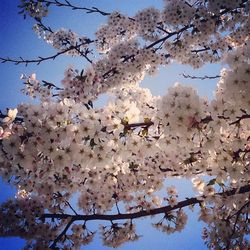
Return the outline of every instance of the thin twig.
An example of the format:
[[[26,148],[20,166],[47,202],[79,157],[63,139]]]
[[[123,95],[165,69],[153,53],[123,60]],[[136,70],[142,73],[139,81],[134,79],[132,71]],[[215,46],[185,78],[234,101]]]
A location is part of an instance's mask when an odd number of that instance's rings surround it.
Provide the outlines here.
[[[54,84],[46,81],[44,80],[41,81],[45,84],[42,85],[49,87],[47,88],[55,88],[57,90],[63,90],[63,88],[58,87]]]
[[[52,249],[56,249],[56,245],[58,241],[60,241],[62,237],[66,234],[67,231],[75,220],[72,218],[68,223],[64,229],[58,236],[54,241],[50,247]]]
[[[239,219],[241,213],[243,209],[244,209],[249,206],[250,202],[249,200],[248,202],[243,205],[238,211],[231,216],[230,216],[229,220],[230,219],[235,216],[236,216],[236,217],[233,228],[232,232],[228,240],[228,242],[226,248],[228,250],[230,249],[231,240],[236,230],[236,226]]]
[[[75,215],[79,215],[78,214],[68,201],[65,201],[65,202],[70,208],[74,213]]]
[[[4,58],[0,57],[1,64],[2,63],[11,62],[17,64],[15,65],[21,64],[25,64],[26,66],[31,63],[35,63],[38,65],[42,62],[50,60],[54,60],[59,56],[64,54],[72,50],[77,50],[79,53],[79,48],[84,45],[87,44],[94,42],[93,40],[88,40],[86,44],[86,42],[79,44],[75,46],[72,46],[51,56],[46,57],[42,57],[40,56],[36,59],[23,59],[21,56],[20,59],[14,59],[8,58],[10,57]],[[91,64],[92,62],[88,57],[87,59],[87,55],[81,53],[81,55],[85,57]]]
[[[186,74],[182,73],[184,74],[179,74],[181,75],[185,78],[195,79],[199,80],[197,79],[201,80],[212,79],[220,78],[221,76],[220,75],[212,76],[206,76],[208,75],[202,76],[193,76]]]
[[[94,7],[89,8],[77,6],[72,4],[68,1],[66,0],[63,2],[57,0],[51,1],[47,0],[43,0],[44,3],[48,3],[50,5],[54,5],[58,7],[67,7],[72,9],[73,10],[81,10],[86,12],[87,13],[98,13],[104,16],[110,15],[110,13],[106,12],[103,11],[98,8]]]

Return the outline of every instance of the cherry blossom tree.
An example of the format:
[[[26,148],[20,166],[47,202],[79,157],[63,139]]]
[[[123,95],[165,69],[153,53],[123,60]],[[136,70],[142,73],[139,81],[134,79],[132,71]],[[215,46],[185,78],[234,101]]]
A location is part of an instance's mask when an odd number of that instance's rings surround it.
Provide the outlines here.
[[[98,229],[106,246],[117,247],[126,242],[139,239],[135,226],[135,220],[142,217],[162,215],[161,219],[152,223],[155,228],[168,234],[180,231],[186,226],[188,209],[199,208],[199,220],[206,222],[207,226],[201,234],[207,247],[211,249],[249,249],[250,245],[246,237],[249,232],[249,214],[250,113],[250,46],[249,37],[250,31],[249,0],[165,0],[163,9],[159,10],[153,7],[142,9],[132,16],[116,12],[109,13],[96,7],[88,8],[76,5],[66,0],[20,0],[20,14],[35,21],[33,29],[43,40],[55,47],[56,53],[50,56],[31,59],[0,58],[2,62],[20,64],[42,63],[63,55],[83,57],[89,65],[83,69],[66,68],[60,85],[43,80],[37,80],[35,74],[20,77],[26,86],[22,91],[37,101],[31,104],[21,104],[15,109],[9,109],[1,114],[0,141],[0,173],[2,178],[18,188],[16,197],[2,204],[0,208],[0,236],[18,236],[28,240],[25,249],[77,249],[93,240],[94,234],[88,227],[88,222],[94,220],[111,222],[109,226],[103,225]],[[153,96],[150,90],[139,86],[145,76],[157,74],[159,67],[167,67],[173,62],[190,65],[195,69],[207,64],[224,61],[226,65],[217,76],[202,76],[200,79],[219,78],[214,98],[210,101],[198,95],[193,87],[176,83],[162,96]],[[56,7],[66,8],[106,17],[106,23],[101,26],[92,38],[79,35],[71,30],[64,29],[54,30],[43,23],[50,9]],[[167,186],[165,181],[173,177],[190,179],[195,190],[194,197],[180,200],[176,186]],[[103,108],[94,108],[95,102],[104,92],[113,97]],[[72,204],[71,199],[77,194],[78,203]],[[197,76],[184,75],[190,79]],[[94,58],[93,53],[100,55]]]

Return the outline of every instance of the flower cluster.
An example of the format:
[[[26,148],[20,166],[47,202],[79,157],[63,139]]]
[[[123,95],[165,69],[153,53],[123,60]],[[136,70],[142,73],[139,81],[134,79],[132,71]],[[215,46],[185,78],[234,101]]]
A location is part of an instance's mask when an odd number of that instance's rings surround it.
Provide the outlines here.
[[[185,25],[190,23],[194,17],[196,10],[196,8],[192,6],[186,1],[181,0],[173,1],[166,0],[164,9],[162,12],[162,20],[169,26],[178,26]]]
[[[220,72],[222,76],[218,84],[216,95],[217,99],[214,105],[221,106],[220,103],[224,103],[222,110],[218,110],[218,115],[223,115],[229,119],[233,120],[242,115],[247,113],[250,109],[250,104],[248,100],[249,99],[250,85],[249,86],[250,70],[249,55],[247,55],[249,48],[250,44],[249,41],[246,45],[239,47],[234,53],[227,55],[226,62],[232,67],[229,69],[224,69]]]
[[[110,247],[116,248],[120,246],[124,243],[128,241],[135,241],[139,239],[139,236],[136,234],[135,229],[135,225],[128,221],[128,222],[123,223],[119,224],[117,223],[113,223],[110,227],[106,226],[101,226],[100,231],[102,235],[104,245],[106,245]]]
[[[168,199],[167,197],[167,200],[170,206],[173,207],[178,204],[177,197],[178,197],[176,188],[173,186],[167,188],[167,193],[169,197]]]
[[[183,230],[187,222],[187,216],[182,209],[181,209],[176,212],[167,214],[157,223],[152,224],[156,229],[160,230],[165,233],[170,234],[177,232],[179,232]]]
[[[129,42],[125,42],[113,47],[106,58],[105,56],[86,70],[80,72],[70,67],[65,72],[65,77],[62,82],[64,89],[60,94],[61,97],[70,97],[75,98],[76,101],[80,103],[86,103],[94,100],[101,94],[113,90],[114,88],[129,84],[134,86],[139,84],[144,77],[145,73],[154,74],[157,72],[158,66],[165,65],[170,61],[162,54],[155,54],[153,50],[150,51],[146,49],[139,49],[139,43],[133,40]]]
[[[33,245],[34,248],[36,245],[40,246],[47,247],[47,243],[54,239],[56,237],[57,231],[53,228],[51,224],[47,223],[43,223],[38,219],[36,220],[35,218],[39,218],[42,214],[44,210],[44,206],[42,201],[42,197],[39,197],[39,200],[35,198],[31,199],[27,198],[15,200],[14,201],[10,200],[5,203],[1,204],[0,217],[1,221],[0,228],[0,235],[3,236],[9,235],[7,236],[19,235],[24,238],[27,239],[27,243],[26,247]]]
[[[64,79],[62,80],[62,84],[64,88],[58,95],[62,98],[60,99],[67,98],[71,98],[75,100],[76,102],[81,103],[87,103],[97,98],[99,91],[100,86],[99,85],[99,80],[94,71],[93,68],[89,68],[84,74],[82,70],[80,74],[78,70],[74,70],[71,66],[65,70],[64,75]]]
[[[46,41],[51,44],[56,49],[60,51],[65,51],[65,54],[73,56],[79,55],[83,54],[84,48],[85,50],[88,46],[89,39],[86,37],[80,37],[74,32],[63,28],[56,31],[57,32],[49,33],[46,37]]]
[[[21,80],[23,80],[25,85],[25,88],[23,89],[22,90],[23,93],[29,96],[34,99],[35,98],[39,98],[42,100],[47,100],[51,98],[53,93],[51,91],[53,87],[52,85],[48,83],[42,84],[36,79],[36,74],[32,74],[32,75],[28,77],[29,76],[23,75],[21,76]]]
[[[193,133],[193,130],[199,129],[201,121],[207,116],[207,112],[208,104],[206,100],[199,97],[195,90],[191,87],[181,85],[177,83],[174,87],[169,88],[167,95],[163,96],[159,101],[158,108],[159,112],[158,116],[163,125],[165,130],[173,132],[179,135],[185,134],[186,136],[189,132]]]
[[[230,0],[223,1],[219,0],[209,0],[208,3],[208,10],[217,15],[220,13],[221,9],[232,9],[239,8],[242,2],[241,0],[230,1]]]
[[[82,245],[86,245],[92,242],[95,233],[88,230],[85,224],[84,225],[78,224],[74,224],[71,229],[72,230],[72,234],[67,235],[67,242],[68,244],[63,243],[63,249],[72,249],[73,246],[76,249],[80,249],[80,248]]]
[[[209,208],[205,208],[201,209],[200,219],[206,222],[209,226],[203,230],[203,238],[207,246],[211,249],[221,249],[227,247],[230,249],[249,249],[249,243],[245,237],[244,238],[245,233],[249,233],[249,229],[247,217],[248,211],[249,201],[249,197],[246,195],[238,194],[231,198],[224,198],[218,197],[213,201],[214,205],[213,209]]]
[[[19,13],[24,15],[25,18],[27,14],[28,15],[36,19],[40,19],[39,20],[44,17],[47,16],[48,12],[48,7],[43,1],[37,0],[21,0],[19,7],[21,10]]]
[[[138,12],[135,16],[134,18],[138,26],[137,30],[137,34],[146,40],[150,40],[154,41],[158,38],[158,34],[156,33],[157,29],[157,26],[160,21],[160,14],[159,10],[155,9],[156,8],[151,7]]]
[[[136,26],[134,20],[130,19],[126,16],[122,14],[119,12],[114,12],[109,15],[108,20],[106,25],[101,26],[95,34],[97,39],[96,42],[96,46],[98,51],[102,53],[105,53],[109,51],[111,47],[117,44],[121,41],[129,40],[133,38],[136,34]]]

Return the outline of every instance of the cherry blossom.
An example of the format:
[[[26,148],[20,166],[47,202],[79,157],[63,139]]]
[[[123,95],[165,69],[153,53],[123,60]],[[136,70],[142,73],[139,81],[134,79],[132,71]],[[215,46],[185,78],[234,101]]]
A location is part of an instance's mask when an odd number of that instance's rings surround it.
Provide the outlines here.
[[[250,94],[249,39],[249,1],[244,0],[226,1],[217,0],[201,1],[166,0],[162,10],[151,7],[140,10],[130,17],[117,11],[109,13],[93,8],[75,6],[68,1],[22,0],[20,6],[21,14],[28,15],[36,21],[34,31],[59,52],[52,56],[35,60],[1,58],[2,62],[29,63],[38,63],[55,58],[60,55],[77,56],[85,58],[89,64],[81,71],[70,66],[64,70],[64,76],[59,85],[41,79],[34,74],[20,76],[25,86],[22,92],[36,101],[28,103],[22,103],[15,108],[0,114],[0,176],[17,188],[16,198],[2,204],[0,208],[0,236],[19,236],[27,240],[26,249],[77,249],[93,240],[95,233],[88,228],[88,220],[104,220],[110,224],[101,225],[99,229],[104,245],[118,247],[128,241],[134,241],[140,238],[136,231],[134,219],[154,215],[153,227],[169,234],[183,230],[188,220],[186,208],[199,208],[199,219],[208,224],[201,235],[209,249],[246,249],[250,246],[245,235],[250,232],[247,227],[249,207],[249,142]],[[201,96],[194,88],[184,83],[174,83],[162,96],[154,96],[150,90],[142,87],[141,82],[147,75],[155,75],[160,67],[166,67],[173,62],[190,65],[195,69],[207,63],[223,62],[213,101]],[[72,30],[63,28],[54,31],[42,22],[54,5],[106,16],[106,22],[96,31],[93,39],[77,34]],[[182,199],[177,187],[168,185],[168,180],[176,177],[191,180],[195,197]],[[100,108],[95,107],[96,100],[104,93],[109,95],[109,101]],[[101,54],[95,60],[89,59],[92,49]]]

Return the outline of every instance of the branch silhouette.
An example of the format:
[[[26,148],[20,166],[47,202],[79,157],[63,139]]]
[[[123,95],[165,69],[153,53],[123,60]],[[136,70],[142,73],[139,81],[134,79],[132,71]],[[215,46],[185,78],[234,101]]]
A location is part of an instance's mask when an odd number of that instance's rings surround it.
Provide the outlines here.
[[[82,7],[74,5],[68,1],[66,0],[64,2],[56,0],[52,1],[46,0],[41,1],[49,5],[53,5],[59,7],[67,7],[72,9],[73,10],[81,10],[86,12],[87,13],[98,13],[104,16],[110,15],[110,13],[106,12],[103,11],[96,7],[86,8],[88,7]]]
[[[101,220],[110,221],[130,219],[134,219],[165,213],[167,214],[171,211],[192,205],[203,203],[201,202],[208,196],[199,196],[201,197],[193,198],[189,198],[185,200],[178,202],[178,204],[174,206],[170,206],[170,205],[158,208],[151,209],[147,210],[143,210],[138,212],[132,213],[124,213],[126,214],[121,213],[109,215],[107,214],[102,214],[82,215],[60,214],[52,214],[46,213],[41,216],[41,220],[48,219],[66,219],[70,218],[74,221],[79,221],[77,220],[86,221]],[[244,186],[239,189],[234,189],[227,191],[214,194],[222,197],[226,197],[231,196],[237,194],[241,194],[250,192],[250,184],[245,186]]]
[[[192,76],[188,74],[183,74],[185,73],[181,74],[184,78],[194,79],[201,80],[212,79],[216,79],[221,77],[220,75],[212,76],[206,76],[208,75],[202,76]]]
[[[195,198],[189,198],[185,200],[178,202],[178,204],[174,206],[170,206],[170,205],[162,207],[147,210],[143,210],[138,212],[132,213],[127,213],[123,214],[121,213],[109,215],[107,214],[99,214],[85,215],[73,214],[75,215],[67,214],[51,214],[45,213],[39,218],[43,221],[46,219],[70,219],[66,226],[63,230],[53,242],[50,248],[52,249],[56,249],[56,245],[62,238],[67,232],[71,225],[76,221],[92,221],[96,220],[107,221],[125,220],[127,219],[131,220],[144,217],[156,215],[163,213],[167,215],[170,212],[174,210],[183,208],[188,206],[197,204],[201,204],[207,196],[202,196]],[[223,192],[217,193],[214,195],[224,197],[232,196],[236,194],[242,194],[250,192],[250,184],[237,189],[234,189]],[[245,207],[249,206],[249,202],[240,208],[237,213],[232,216],[237,215],[236,223],[240,213]]]
[[[79,52],[81,56],[83,56],[85,59],[91,63],[93,62],[89,59],[87,55],[90,51],[86,51],[86,53],[83,52],[79,50],[80,47],[84,45],[89,44],[95,42],[92,40],[88,40],[85,42],[80,44],[74,45],[76,46],[71,46],[68,48],[56,53],[56,54],[50,56],[44,57],[39,56],[37,59],[25,59],[21,57],[19,58],[21,59],[13,59],[8,57],[6,58],[0,57],[1,64],[2,63],[11,62],[17,65],[20,64],[24,64],[27,66],[28,64],[35,63],[38,65],[43,62],[46,61],[50,60],[54,60],[61,55],[65,54],[70,51],[75,50]]]
[[[57,53],[54,55],[46,57],[39,56],[37,59],[25,59],[21,56],[20,59],[13,59],[8,57],[6,58],[0,57],[1,64],[2,63],[10,62],[17,65],[20,64],[24,64],[27,66],[28,64],[35,63],[38,65],[42,62],[50,60],[54,60],[59,56],[68,52],[72,50],[77,50],[80,46],[94,42],[94,41],[89,39],[87,43],[79,44],[78,45],[69,47],[69,48]],[[110,13],[102,11],[99,9],[95,7],[90,8],[80,7],[72,5],[69,1],[65,1],[65,3],[56,0],[54,1],[48,1],[44,0],[43,2],[61,7],[69,7],[75,10],[84,10],[88,12],[86,13],[99,13],[105,16],[110,15]],[[153,42],[145,48],[150,49],[157,45],[161,43],[163,43],[168,39],[175,35],[180,35],[183,31],[196,27],[192,24],[185,26],[178,30],[173,32],[167,32],[166,31],[167,35]],[[38,19],[36,19],[41,27],[48,31],[53,33],[54,32],[50,29],[52,28],[47,27]],[[218,16],[214,16],[214,18],[217,18],[229,12],[234,11],[233,9],[224,9]],[[193,50],[191,51],[197,53],[209,50],[211,48],[207,47],[201,49]],[[80,55],[84,57],[88,62],[92,63],[92,61],[87,57],[87,53],[85,54],[80,52]],[[116,70],[117,69],[113,68],[103,75],[105,76],[104,77],[110,73],[110,72],[114,72],[114,74]],[[136,55],[129,55],[131,56],[127,56],[124,62],[134,57]],[[243,0],[240,6],[240,7],[244,7],[247,0]],[[167,54],[165,58],[170,57],[170,54]]]

